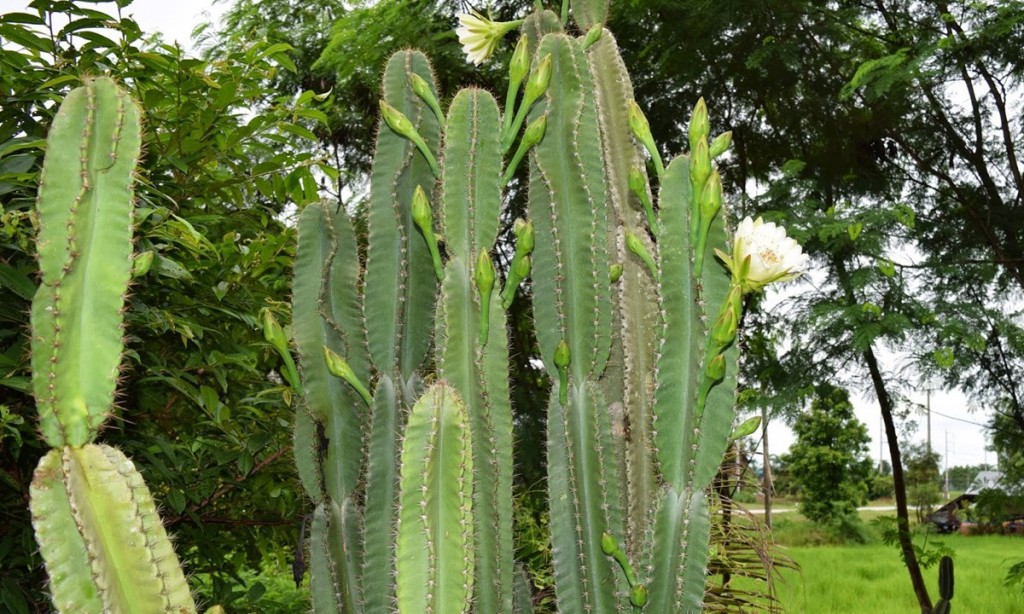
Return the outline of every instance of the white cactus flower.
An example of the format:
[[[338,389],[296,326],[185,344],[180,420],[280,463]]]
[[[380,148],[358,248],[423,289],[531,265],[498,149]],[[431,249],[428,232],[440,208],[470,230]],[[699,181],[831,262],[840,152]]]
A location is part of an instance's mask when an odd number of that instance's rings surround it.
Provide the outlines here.
[[[766,223],[759,217],[754,221],[748,216],[740,222],[734,237],[732,255],[726,254],[720,250],[715,251],[732,273],[734,281],[740,285],[744,292],[758,291],[770,283],[791,280],[803,273],[808,261],[808,257],[796,240],[788,237],[784,228],[773,223]]]
[[[492,54],[505,34],[521,25],[523,21],[503,22],[492,21],[475,11],[458,15],[459,26],[456,30],[459,41],[468,60],[478,66]]]

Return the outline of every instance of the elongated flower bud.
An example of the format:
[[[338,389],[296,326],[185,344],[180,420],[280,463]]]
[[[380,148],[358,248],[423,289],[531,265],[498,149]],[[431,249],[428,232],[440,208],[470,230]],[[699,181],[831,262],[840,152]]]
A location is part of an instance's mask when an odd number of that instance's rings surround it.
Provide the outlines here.
[[[658,278],[657,266],[643,242],[632,231],[627,231],[625,237],[627,248],[641,259],[647,267],[654,279]]]
[[[410,120],[400,111],[381,98],[379,105],[382,117],[391,130],[400,136],[405,138],[409,138],[417,132]]]
[[[280,351],[286,351],[288,345],[287,338],[282,328],[272,313],[269,309],[262,309],[263,330],[264,339]]]
[[[530,76],[526,84],[524,92],[524,106],[531,104],[540,98],[548,88],[552,72],[552,59],[549,53],[542,60]]]
[[[691,150],[694,150],[699,142],[706,142],[709,136],[710,131],[707,107],[702,96],[696,104],[689,125],[688,133]]]
[[[568,386],[568,369],[571,359],[570,350],[568,345],[564,338],[559,341],[554,353],[554,362],[559,374],[559,400],[562,405],[567,404]]]
[[[701,219],[705,227],[709,227],[712,221],[720,209],[722,204],[722,186],[720,174],[715,168],[705,183],[700,197]]]
[[[418,74],[414,72],[409,77],[411,87],[418,97],[424,101],[429,106],[442,126],[445,122],[445,118],[438,101],[427,81]]]
[[[629,106],[628,123],[633,134],[640,143],[647,150],[653,161],[659,178],[664,174],[664,167],[657,147],[650,129],[649,123],[639,106],[634,100],[629,100]]]
[[[523,254],[522,256],[515,260],[512,267],[512,271],[520,278],[520,280],[524,279],[529,275],[531,267],[531,260],[529,254]]]
[[[514,225],[514,233],[516,237],[516,253],[527,254],[532,253],[535,243],[535,230],[532,221],[527,220],[517,219]]]
[[[647,190],[647,183],[643,173],[638,167],[631,167],[628,180],[628,184],[631,192],[640,200],[645,212],[649,227],[654,236],[658,236],[660,232],[656,217],[653,210],[653,205]]]
[[[435,271],[435,274],[439,280],[443,279],[444,275],[437,239],[433,231],[432,212],[427,195],[421,186],[417,185],[414,191],[412,206],[412,216],[414,222],[420,230],[427,244]]]
[[[345,381],[356,390],[368,406],[372,405],[372,396],[355,374],[348,362],[329,348],[324,345],[323,352],[328,371],[333,375]]]
[[[509,67],[510,81],[517,90],[519,84],[525,79],[529,72],[530,60],[528,46],[528,41],[526,36],[521,36],[513,53]]]
[[[736,440],[750,435],[756,431],[760,427],[761,421],[761,416],[755,416],[746,420],[734,429],[730,435],[730,440]]]
[[[630,604],[638,608],[642,608],[647,604],[649,596],[648,592],[644,584],[635,584],[630,591]]]
[[[494,267],[487,250],[481,249],[478,256],[474,273],[474,280],[479,294],[480,304],[480,343],[481,347],[486,344],[489,324],[490,300],[496,277]]]
[[[711,381],[716,382],[724,378],[726,370],[726,364],[724,354],[718,354],[710,360],[706,367],[705,372],[706,377]]]
[[[728,150],[731,144],[732,136],[732,132],[728,131],[717,136],[712,142],[710,148],[710,152],[711,158],[716,158]]]
[[[738,324],[738,315],[732,305],[732,303],[727,301],[723,307],[711,330],[711,340],[714,346],[720,350],[731,344],[735,338]]]
[[[596,24],[587,31],[583,44],[583,49],[586,50],[594,44],[601,38],[603,31],[603,24]]]

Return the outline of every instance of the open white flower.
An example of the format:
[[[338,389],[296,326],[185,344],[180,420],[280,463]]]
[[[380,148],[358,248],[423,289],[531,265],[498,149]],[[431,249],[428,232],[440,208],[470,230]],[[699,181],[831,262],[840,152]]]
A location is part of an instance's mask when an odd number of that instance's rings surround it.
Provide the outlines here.
[[[732,273],[734,282],[739,284],[744,292],[756,291],[773,282],[790,280],[802,274],[807,264],[808,258],[796,240],[788,237],[784,228],[773,223],[765,223],[761,217],[754,220],[747,216],[739,225],[734,237],[731,257],[720,250],[715,251]]]
[[[456,30],[459,41],[468,60],[478,66],[492,54],[505,34],[521,25],[523,21],[503,22],[492,21],[475,11],[458,15],[459,26]]]

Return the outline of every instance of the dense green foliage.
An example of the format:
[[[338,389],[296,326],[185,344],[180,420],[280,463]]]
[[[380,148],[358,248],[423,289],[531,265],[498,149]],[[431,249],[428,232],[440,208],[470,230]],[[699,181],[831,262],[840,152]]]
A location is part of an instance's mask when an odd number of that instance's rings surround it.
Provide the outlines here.
[[[317,117],[302,101],[267,96],[266,80],[291,66],[286,47],[254,41],[215,61],[191,59],[178,48],[147,42],[136,24],[69,3],[37,2],[30,11],[0,16],[3,108],[0,112],[0,356],[3,416],[0,439],[0,470],[5,486],[0,497],[0,580],[5,606],[13,612],[42,603],[43,577],[31,538],[26,501],[30,475],[42,451],[35,429],[33,402],[28,394],[27,307],[34,290],[33,203],[45,136],[58,98],[86,74],[107,71],[116,74],[145,108],[144,152],[137,185],[136,249],[155,255],[150,272],[133,281],[126,317],[127,364],[115,413],[101,437],[135,459],[163,509],[165,522],[176,537],[189,574],[211,574],[204,597],[228,604],[247,591],[237,580],[238,570],[284,554],[297,533],[301,512],[290,456],[288,394],[273,371],[275,362],[257,326],[260,309],[283,310],[294,239],[277,217],[287,202],[301,203],[316,196],[318,183],[311,170],[318,160],[293,145],[312,135],[292,122],[299,116]]]

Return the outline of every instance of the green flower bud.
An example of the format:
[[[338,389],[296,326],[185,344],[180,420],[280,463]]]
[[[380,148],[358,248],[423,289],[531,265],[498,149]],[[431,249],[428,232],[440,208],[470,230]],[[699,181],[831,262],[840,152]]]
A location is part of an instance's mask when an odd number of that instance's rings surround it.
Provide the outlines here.
[[[355,374],[347,361],[324,345],[323,352],[328,371],[333,375],[345,381],[354,388],[368,406],[372,404],[372,396]]]
[[[418,134],[410,120],[405,115],[382,99],[380,99],[379,104],[382,117],[391,130],[400,136],[411,139],[414,134]]]
[[[525,79],[529,71],[530,61],[527,37],[522,35],[519,40],[512,56],[509,68],[510,77],[510,81],[516,88]]]
[[[528,125],[524,134],[522,142],[526,148],[530,147],[540,142],[545,134],[547,117],[542,115]]]
[[[691,150],[695,149],[699,142],[706,142],[709,136],[710,129],[709,124],[707,106],[702,96],[695,106],[689,125],[688,133]]]
[[[424,101],[431,109],[440,124],[444,125],[445,118],[436,97],[427,81],[416,73],[411,73],[409,78],[411,87],[418,97]]]
[[[723,307],[711,330],[711,341],[716,348],[722,349],[729,345],[735,339],[738,321],[738,315],[733,307],[731,303],[727,302]]]
[[[421,186],[417,185],[414,192],[412,207],[412,215],[414,223],[425,233],[428,228],[432,231],[432,212],[427,195]]]
[[[153,262],[155,253],[151,250],[147,250],[136,255],[133,261],[132,277],[135,278],[141,277],[147,274],[151,267]]]
[[[474,275],[474,279],[481,296],[489,296],[494,285],[495,281],[495,271],[491,260],[486,250],[481,249],[476,264]]]
[[[710,154],[712,158],[716,158],[725,152],[730,147],[732,138],[732,132],[728,131],[717,136],[712,142],[710,148]]]
[[[628,120],[630,128],[635,137],[642,143],[653,141],[653,137],[651,133],[649,123],[640,107],[634,100],[629,100],[629,109]]]
[[[631,191],[639,197],[642,194],[646,196],[647,183],[645,178],[641,169],[637,167],[631,167],[628,179],[628,184]]]
[[[561,339],[556,347],[554,355],[554,362],[556,367],[560,369],[565,369],[569,366],[571,358],[569,347],[565,339]]]
[[[644,244],[637,235],[630,231],[626,231],[625,239],[627,248],[641,259],[647,267],[654,279],[658,279],[658,271],[657,266]]]
[[[584,39],[583,45],[583,49],[587,50],[601,38],[603,32],[603,28],[602,24],[595,24],[587,33]]]
[[[711,222],[717,214],[721,207],[722,203],[722,186],[720,174],[716,168],[711,173],[704,185],[700,198],[701,218],[705,227],[710,226]]]
[[[624,269],[622,263],[616,263],[609,266],[609,272],[610,282],[613,283],[617,282],[621,277]]]
[[[705,369],[705,374],[708,379],[714,382],[719,381],[724,378],[726,370],[726,364],[724,354],[718,354],[710,360]]]
[[[644,584],[635,584],[630,591],[630,604],[638,608],[642,608],[648,603],[648,592]]]
[[[535,230],[532,221],[517,219],[514,226],[514,233],[516,237],[516,253],[527,254],[532,253],[535,243]]]
[[[760,426],[761,420],[761,416],[755,416],[746,420],[737,427],[730,435],[730,440],[736,440],[750,435],[756,431]]]
[[[619,545],[613,536],[606,532],[602,533],[601,542],[602,552],[606,555],[612,555],[619,550]]]
[[[706,141],[699,141],[691,151],[691,155],[689,160],[689,164],[691,183],[695,188],[702,191],[705,183],[711,174],[712,168],[710,152]],[[696,192],[695,195],[700,196],[700,192]]]
[[[529,254],[525,254],[513,261],[512,268],[513,272],[520,280],[524,279],[529,275],[531,267],[531,260]]]
[[[542,59],[540,63],[532,73],[527,81],[524,92],[524,106],[527,107],[542,96],[547,89],[549,84],[552,72],[552,59],[550,53]]]
[[[287,339],[282,328],[272,313],[269,309],[264,308],[262,311],[263,328],[263,332],[265,340],[270,343],[278,350],[287,349]]]

